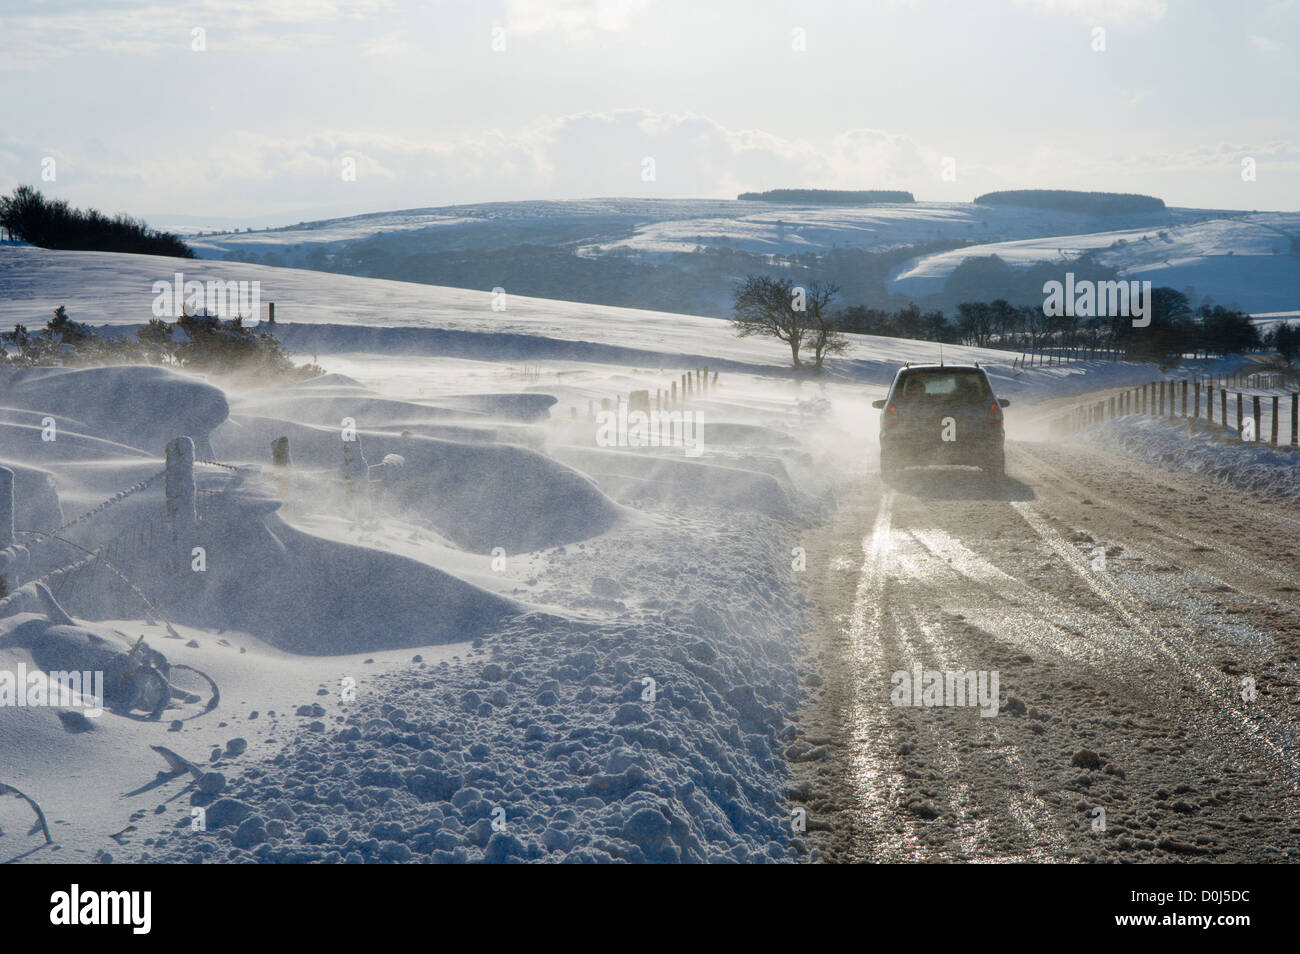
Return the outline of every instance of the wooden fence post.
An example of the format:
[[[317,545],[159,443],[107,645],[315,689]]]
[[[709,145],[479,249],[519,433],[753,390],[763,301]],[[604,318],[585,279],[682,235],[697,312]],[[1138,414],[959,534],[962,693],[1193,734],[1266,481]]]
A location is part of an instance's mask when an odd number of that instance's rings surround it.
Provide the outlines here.
[[[196,484],[194,475],[195,449],[193,440],[187,436],[179,436],[167,443],[164,485],[165,493],[165,510],[171,534],[171,559],[174,571],[182,574],[190,565],[192,550],[197,540]]]
[[[290,476],[289,471],[291,461],[288,436],[282,436],[273,440],[271,448],[273,469],[278,496],[287,509],[290,505]],[[577,416],[575,407],[573,415]]]
[[[1300,445],[1300,392],[1291,394],[1291,446],[1294,447]]]
[[[1220,423],[1222,427],[1226,429],[1229,425],[1227,414],[1227,402],[1228,392],[1226,386],[1221,386],[1219,391],[1220,397],[1220,406],[1221,414]]]
[[[15,500],[14,495],[15,473],[10,469],[0,466],[0,550],[8,549],[14,545],[14,522]]]
[[[22,572],[29,561],[28,549],[18,546],[14,534],[14,517],[16,509],[15,486],[15,472],[8,468],[0,467],[0,598],[10,594],[20,586]]]
[[[1278,443],[1278,425],[1279,403],[1279,397],[1275,395],[1272,398],[1272,411],[1270,444],[1275,448]]]
[[[1252,395],[1252,413],[1254,424],[1254,438],[1257,443],[1262,440],[1261,420],[1261,404],[1259,395]]]
[[[274,467],[281,468],[287,468],[291,466],[291,462],[289,446],[289,441],[287,436],[282,436],[272,441],[272,462]]]
[[[369,510],[369,466],[362,451],[359,434],[354,434],[351,440],[342,439],[342,474],[345,490],[345,506],[350,517],[356,518],[359,512],[364,515]]]

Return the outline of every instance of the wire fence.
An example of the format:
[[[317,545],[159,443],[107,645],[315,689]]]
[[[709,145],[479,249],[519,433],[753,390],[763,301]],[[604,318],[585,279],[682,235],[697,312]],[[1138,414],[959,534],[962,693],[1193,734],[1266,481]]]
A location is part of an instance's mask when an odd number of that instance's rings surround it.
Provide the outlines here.
[[[1116,393],[1102,400],[1079,405],[1055,419],[1053,430],[1059,434],[1068,434],[1090,426],[1130,415],[1186,420],[1218,428],[1244,444],[1300,449],[1300,390],[1288,390],[1278,387],[1242,386],[1249,381],[1286,384],[1282,376],[1253,375],[1228,378],[1201,376],[1196,378],[1158,381]]]
[[[78,603],[92,604],[101,610],[124,616],[142,600],[156,614],[156,599],[151,599],[128,574],[159,581],[167,578],[174,538],[169,508],[161,507],[156,511],[138,516],[129,527],[90,543],[69,539],[65,531],[78,526],[82,537],[89,536],[84,526],[167,477],[172,463],[169,455],[169,466],[117,492],[69,520],[47,530],[13,528],[13,543],[25,550],[25,563],[33,563],[41,572],[25,582],[45,583],[56,600],[76,594]],[[181,484],[188,480],[194,492],[193,523],[197,532],[209,518],[212,502],[241,483],[231,478],[220,488],[194,486],[193,470],[185,468]],[[192,463],[217,468],[238,476],[248,468],[222,461],[195,458]],[[60,551],[71,551],[76,557],[53,567]],[[41,553],[45,547],[55,551],[51,558],[32,560],[32,553]],[[0,616],[11,608],[12,596],[0,600]],[[7,589],[16,589],[15,573],[11,573]],[[10,500],[9,513],[15,512]]]

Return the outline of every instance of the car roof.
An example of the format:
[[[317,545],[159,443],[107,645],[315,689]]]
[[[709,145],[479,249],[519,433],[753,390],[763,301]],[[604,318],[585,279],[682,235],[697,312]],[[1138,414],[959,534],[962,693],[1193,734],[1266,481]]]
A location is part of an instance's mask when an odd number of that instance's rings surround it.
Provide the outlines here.
[[[899,370],[898,374],[917,371],[967,371],[984,373],[984,369],[977,365],[955,364],[908,364]]]

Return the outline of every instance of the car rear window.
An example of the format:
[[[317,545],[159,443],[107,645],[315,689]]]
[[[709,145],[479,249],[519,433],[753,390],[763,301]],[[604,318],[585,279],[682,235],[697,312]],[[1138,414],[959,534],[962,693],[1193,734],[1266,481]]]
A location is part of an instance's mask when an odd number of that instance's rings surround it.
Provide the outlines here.
[[[905,401],[980,401],[992,396],[984,375],[976,371],[936,371],[913,372],[905,375],[899,380],[898,397]]]

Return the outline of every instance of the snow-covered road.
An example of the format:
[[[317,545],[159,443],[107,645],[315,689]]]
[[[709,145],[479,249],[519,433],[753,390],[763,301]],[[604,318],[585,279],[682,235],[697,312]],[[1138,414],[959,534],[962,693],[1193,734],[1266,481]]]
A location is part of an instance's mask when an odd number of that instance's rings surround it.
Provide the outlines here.
[[[1224,861],[1286,860],[1300,852],[1300,711],[1296,707],[1300,637],[1300,551],[1295,512],[1191,478],[1173,476],[1083,444],[1011,444],[1006,486],[993,488],[976,471],[918,471],[896,492],[869,480],[808,543],[810,588],[822,618],[811,645],[815,689],[790,755],[814,840],[828,860],[1174,860],[1201,856]],[[925,671],[999,673],[1002,705],[992,718],[972,707],[896,705],[891,674],[919,666]]]

